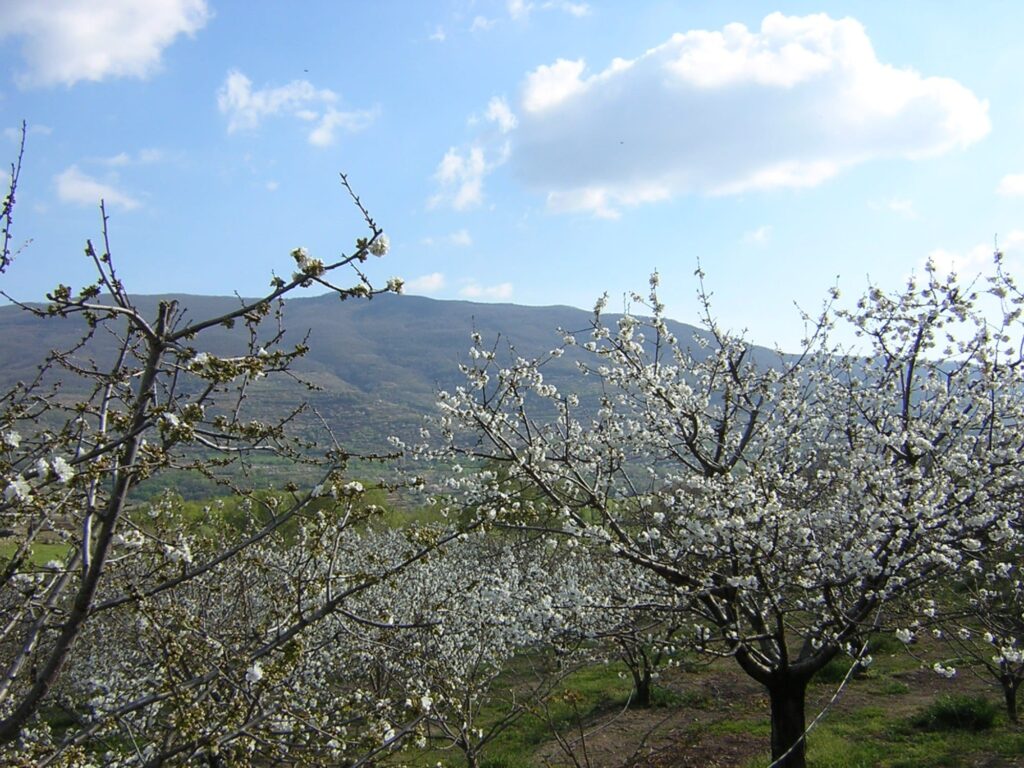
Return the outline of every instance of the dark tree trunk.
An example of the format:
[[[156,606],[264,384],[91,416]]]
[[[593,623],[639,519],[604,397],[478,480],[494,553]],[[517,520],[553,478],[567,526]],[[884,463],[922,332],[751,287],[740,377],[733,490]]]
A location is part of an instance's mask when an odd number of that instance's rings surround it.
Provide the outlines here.
[[[806,764],[805,716],[805,697],[807,681],[803,679],[796,679],[786,676],[768,687],[771,709],[771,744],[773,768],[805,768]]]
[[[652,700],[652,672],[646,670],[634,670],[633,673],[635,693],[634,700],[636,706],[646,708],[651,706]]]
[[[1017,698],[1017,690],[1021,681],[1013,676],[1005,675],[1000,680],[1002,686],[1008,719],[1013,723],[1018,723]]]
[[[462,750],[466,759],[467,768],[479,768],[479,757],[476,748],[472,745],[468,736],[464,732],[455,744]]]

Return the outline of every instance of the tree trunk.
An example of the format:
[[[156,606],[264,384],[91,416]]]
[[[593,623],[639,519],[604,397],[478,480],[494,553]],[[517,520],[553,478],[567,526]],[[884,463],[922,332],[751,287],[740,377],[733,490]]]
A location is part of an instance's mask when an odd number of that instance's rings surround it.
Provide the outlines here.
[[[1012,723],[1018,723],[1017,698],[1017,690],[1021,680],[1009,675],[1004,675],[1000,681],[1002,686],[1008,719]]]
[[[807,680],[785,677],[768,687],[771,707],[771,731],[772,768],[805,768],[806,764],[805,716],[805,697]]]
[[[634,697],[634,706],[646,708],[651,707],[652,699],[652,674],[650,670],[644,669],[643,671],[634,669],[633,672],[635,696]]]
[[[137,454],[144,442],[143,436],[150,413],[151,399],[167,344],[165,332],[173,307],[168,302],[160,302],[155,334],[147,343],[147,360],[137,391],[131,404],[131,428],[125,432],[129,436],[120,449],[104,452],[117,458],[113,487],[106,503],[99,533],[94,542],[84,541],[83,552],[87,554],[93,548],[91,562],[83,556],[84,570],[81,581],[59,635],[49,651],[32,684],[17,704],[0,722],[0,744],[11,742],[18,738],[25,724],[38,710],[43,700],[56,683],[67,658],[91,611],[117,524],[122,516],[137,473],[134,467]]]
[[[476,749],[473,745],[466,731],[463,731],[455,744],[462,750],[465,757],[467,768],[479,768],[479,757]]]

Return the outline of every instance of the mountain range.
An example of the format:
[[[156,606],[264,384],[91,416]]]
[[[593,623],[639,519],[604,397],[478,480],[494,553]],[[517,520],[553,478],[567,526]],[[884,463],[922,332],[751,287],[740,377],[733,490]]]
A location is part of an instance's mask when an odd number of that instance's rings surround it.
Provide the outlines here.
[[[476,332],[501,355],[510,351],[527,358],[543,354],[561,343],[559,330],[589,332],[593,313],[565,306],[533,307],[506,304],[435,300],[416,296],[381,295],[369,300],[340,301],[334,294],[287,300],[284,312],[285,347],[308,337],[309,352],[293,366],[296,373],[319,389],[311,393],[287,377],[275,377],[253,390],[249,404],[255,418],[270,418],[305,400],[313,404],[345,446],[358,451],[386,450],[388,435],[415,436],[426,415],[431,412],[439,390],[453,388],[464,381],[458,365],[469,360],[472,333]],[[42,319],[11,305],[0,307],[0,393],[18,380],[31,380],[48,349],[69,349],[85,329],[81,320]],[[133,296],[136,306],[148,317],[154,316],[158,301],[172,299],[187,309],[185,320],[216,316],[239,304],[239,298],[189,295]],[[243,349],[244,329],[215,327],[193,343],[212,354],[237,354]],[[571,353],[545,367],[545,379],[561,387],[579,388],[582,383]],[[116,338],[99,333],[88,354],[98,360],[111,359],[116,349]],[[690,325],[674,324],[672,330],[683,343],[699,331]],[[63,391],[74,395],[81,382],[65,381]],[[602,318],[614,327],[616,315]]]

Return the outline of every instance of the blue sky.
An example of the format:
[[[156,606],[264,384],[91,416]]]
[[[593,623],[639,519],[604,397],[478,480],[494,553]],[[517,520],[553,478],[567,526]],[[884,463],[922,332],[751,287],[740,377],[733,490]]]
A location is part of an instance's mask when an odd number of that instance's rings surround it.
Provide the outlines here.
[[[1024,262],[1024,50],[1024,4],[1017,2],[663,2],[580,0],[469,0],[287,3],[255,0],[0,0],[0,145],[5,165],[14,158],[20,120],[30,126],[15,221],[17,238],[31,240],[0,285],[16,299],[37,299],[58,281],[82,286],[91,278],[81,245],[99,234],[98,200],[106,198],[114,256],[124,281],[135,293],[181,292],[254,295],[266,289],[272,272],[290,273],[289,251],[300,244],[324,259],[349,249],[360,223],[337,178],[343,170],[390,237],[393,250],[370,277],[402,276],[410,292],[440,298],[588,307],[606,290],[615,311],[627,290],[644,290],[651,270],[659,270],[670,316],[696,320],[694,269],[701,260],[723,325],[792,349],[801,335],[794,302],[813,310],[833,284],[850,298],[872,282],[896,288],[929,258],[969,274],[986,266],[996,235],[1011,262]]]

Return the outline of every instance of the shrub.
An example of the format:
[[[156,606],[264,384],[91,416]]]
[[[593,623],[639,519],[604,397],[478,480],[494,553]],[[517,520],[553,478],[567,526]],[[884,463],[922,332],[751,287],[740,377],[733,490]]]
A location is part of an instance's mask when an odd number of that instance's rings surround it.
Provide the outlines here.
[[[981,731],[991,728],[998,710],[997,706],[983,696],[960,696],[944,696],[933,702],[915,717],[912,722],[917,727],[933,731],[951,731],[958,730]]]
[[[844,654],[840,654],[829,662],[820,670],[816,673],[812,679],[814,683],[833,684],[839,684],[845,680],[850,670],[851,665],[856,663],[853,659]],[[852,678],[862,677],[866,668],[862,666],[858,663],[858,668],[853,672]]]

